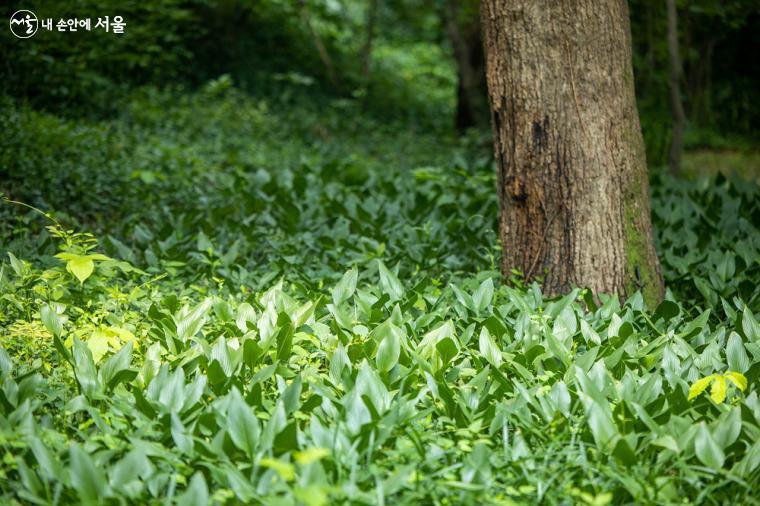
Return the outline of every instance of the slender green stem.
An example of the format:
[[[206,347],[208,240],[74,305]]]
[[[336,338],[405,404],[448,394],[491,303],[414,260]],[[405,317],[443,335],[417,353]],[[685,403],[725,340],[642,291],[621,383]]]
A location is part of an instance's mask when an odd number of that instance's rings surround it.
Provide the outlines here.
[[[2,198],[5,201],[9,203],[18,205],[27,208],[40,214],[51,221],[60,228],[63,229],[62,225],[53,217],[47,213],[29,204],[11,199],[3,195]]]

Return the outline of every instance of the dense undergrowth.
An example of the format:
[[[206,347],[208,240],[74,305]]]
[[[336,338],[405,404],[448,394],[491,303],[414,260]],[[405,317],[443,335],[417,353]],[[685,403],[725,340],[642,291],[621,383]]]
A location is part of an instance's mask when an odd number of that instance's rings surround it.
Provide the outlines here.
[[[578,290],[553,300],[515,278],[505,285],[498,277],[497,207],[491,162],[480,138],[455,139],[448,133],[371,120],[356,101],[338,100],[325,104],[250,98],[220,78],[196,93],[140,89],[125,100],[117,117],[102,121],[63,119],[3,101],[0,166],[14,169],[1,181],[7,197],[48,211],[49,215],[6,201],[0,209],[0,236],[5,254],[0,275],[0,493],[5,503],[182,504],[521,504],[548,503],[753,504],[760,479],[760,287],[760,192],[756,185],[723,179],[678,181],[656,175],[653,181],[653,219],[667,286],[666,303],[647,309],[639,294],[626,301]]]

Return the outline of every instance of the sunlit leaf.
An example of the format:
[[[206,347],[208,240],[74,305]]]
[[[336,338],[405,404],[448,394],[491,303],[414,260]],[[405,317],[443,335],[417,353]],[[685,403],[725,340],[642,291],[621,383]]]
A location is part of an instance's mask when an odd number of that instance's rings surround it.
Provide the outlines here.
[[[725,378],[732,382],[740,391],[744,391],[747,387],[747,379],[742,373],[732,371],[725,374]]]
[[[295,469],[293,465],[273,458],[264,458],[260,460],[259,465],[274,470],[284,481],[292,481],[295,477]]]
[[[692,400],[698,396],[707,388],[714,377],[714,375],[711,375],[700,379],[693,383],[689,389],[688,400]]]
[[[94,270],[94,262],[91,258],[84,256],[78,256],[68,260],[65,267],[82,283],[91,276]]]
[[[713,401],[719,404],[725,401],[726,395],[726,382],[725,378],[721,375],[715,375],[712,382],[711,391],[710,395]]]

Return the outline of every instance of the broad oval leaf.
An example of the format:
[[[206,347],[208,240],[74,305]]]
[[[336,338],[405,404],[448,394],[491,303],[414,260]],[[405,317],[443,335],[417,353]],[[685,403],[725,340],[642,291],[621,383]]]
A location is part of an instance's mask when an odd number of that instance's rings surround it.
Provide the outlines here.
[[[401,329],[387,322],[388,330],[382,340],[378,348],[376,359],[377,368],[382,372],[389,372],[398,362],[400,354],[400,345]]]
[[[717,470],[722,468],[725,460],[725,455],[714,439],[707,426],[704,422],[700,422],[694,442],[695,446],[695,451],[698,458],[703,464],[713,469]]]
[[[77,256],[67,261],[66,268],[82,283],[91,276],[94,270],[94,262],[91,258],[83,256]]]
[[[355,293],[358,275],[358,271],[356,267],[353,267],[343,275],[341,279],[332,291],[332,297],[334,305],[337,306],[351,297]]]
[[[71,447],[69,453],[70,458],[71,480],[73,486],[77,491],[83,502],[90,503],[97,503],[104,494],[107,486],[105,478],[101,469],[95,465],[91,457],[78,444],[74,443]]]
[[[731,332],[726,345],[726,354],[729,370],[744,373],[750,368],[750,361],[741,338],[736,332]]]
[[[482,327],[479,338],[479,350],[482,355],[490,364],[496,368],[499,368],[502,363],[501,351],[493,339],[486,327]]]

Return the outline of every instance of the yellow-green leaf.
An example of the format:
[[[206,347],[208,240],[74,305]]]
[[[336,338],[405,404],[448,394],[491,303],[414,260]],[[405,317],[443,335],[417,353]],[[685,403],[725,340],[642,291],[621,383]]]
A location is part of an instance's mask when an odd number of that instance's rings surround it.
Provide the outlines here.
[[[298,487],[295,488],[294,493],[295,497],[301,502],[302,502],[307,506],[323,506],[328,504],[328,496],[325,490],[325,486],[315,485],[310,485],[304,488]]]
[[[94,270],[94,261],[90,258],[82,256],[76,256],[67,261],[66,267],[82,284],[91,275]]]
[[[295,470],[293,465],[289,463],[283,462],[275,459],[269,458],[262,458],[259,464],[264,467],[272,469],[285,481],[292,481],[295,477]]]
[[[715,376],[712,384],[711,391],[710,395],[714,402],[719,404],[725,401],[727,388],[725,376],[719,375]]]
[[[108,341],[108,336],[100,330],[95,330],[87,341],[87,346],[91,351],[94,363],[98,363],[107,352],[109,348]]]
[[[689,390],[688,400],[692,400],[701,394],[708,386],[711,381],[715,376],[710,374],[709,376],[702,378],[698,380],[692,384]]]
[[[744,391],[747,386],[747,381],[746,377],[742,374],[738,372],[732,372],[734,371],[726,373],[725,378],[731,381],[740,391]]]
[[[329,455],[329,450],[319,447],[312,447],[314,448],[309,448],[303,451],[297,452],[294,455],[295,459],[299,464],[306,465],[313,462],[321,459]]]
[[[109,343],[113,349],[117,349],[128,342],[132,342],[133,346],[137,347],[139,343],[137,342],[136,338],[132,332],[126,329],[119,327],[113,326],[103,329],[109,340]]]

